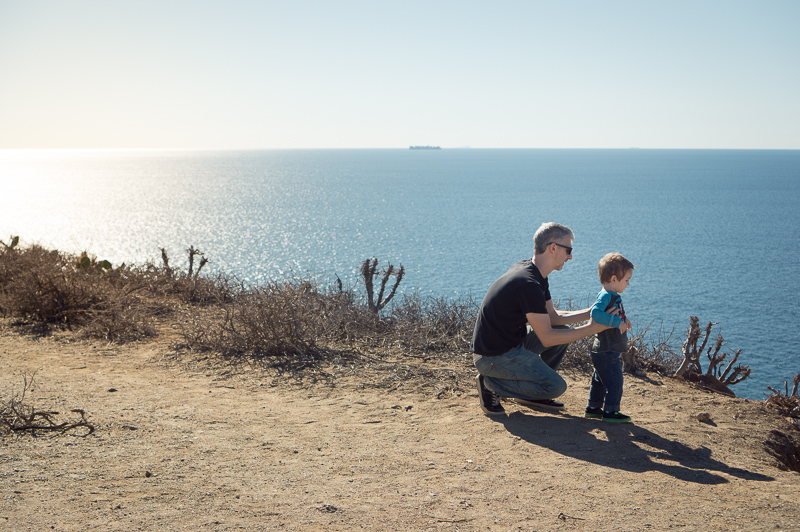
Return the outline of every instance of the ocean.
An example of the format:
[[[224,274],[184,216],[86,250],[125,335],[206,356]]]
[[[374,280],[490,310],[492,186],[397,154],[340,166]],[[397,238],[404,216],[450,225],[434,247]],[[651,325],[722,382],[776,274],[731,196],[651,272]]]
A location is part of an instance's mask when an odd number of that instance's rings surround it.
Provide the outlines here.
[[[324,282],[356,283],[359,264],[369,256],[407,269],[400,289],[441,296],[471,295],[479,302],[489,285],[513,263],[532,256],[532,235],[541,222],[554,221],[570,226],[576,234],[572,261],[550,277],[551,292],[561,305],[588,306],[600,288],[595,265],[609,250],[624,253],[637,267],[623,301],[635,329],[683,337],[693,314],[703,323],[714,322],[726,341],[725,351],[742,350],[740,362],[753,368],[753,376],[732,388],[741,397],[764,399],[767,385],[778,386],[800,372],[800,359],[794,345],[800,305],[800,151],[684,150],[385,149],[373,150],[185,151],[71,150],[0,150],[0,240],[19,234],[24,244],[36,243],[70,252],[87,251],[114,264],[160,262],[160,248],[167,248],[172,265],[186,264],[189,245],[202,250],[210,261],[204,272],[225,271],[254,283],[291,276],[309,276]]]

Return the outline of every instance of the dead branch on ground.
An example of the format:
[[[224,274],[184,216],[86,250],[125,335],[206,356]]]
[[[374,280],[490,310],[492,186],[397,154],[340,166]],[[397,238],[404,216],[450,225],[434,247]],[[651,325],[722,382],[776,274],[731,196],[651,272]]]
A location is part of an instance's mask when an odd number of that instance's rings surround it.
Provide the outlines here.
[[[23,387],[21,392],[12,395],[8,400],[0,401],[0,429],[5,429],[13,432],[42,430],[47,431],[59,431],[63,433],[75,428],[84,427],[89,431],[86,435],[93,433],[95,428],[86,418],[85,410],[72,408],[71,412],[80,414],[81,419],[77,421],[69,421],[57,423],[54,418],[60,412],[50,411],[40,411],[27,404],[25,397],[28,391],[33,388],[35,373],[23,374]]]

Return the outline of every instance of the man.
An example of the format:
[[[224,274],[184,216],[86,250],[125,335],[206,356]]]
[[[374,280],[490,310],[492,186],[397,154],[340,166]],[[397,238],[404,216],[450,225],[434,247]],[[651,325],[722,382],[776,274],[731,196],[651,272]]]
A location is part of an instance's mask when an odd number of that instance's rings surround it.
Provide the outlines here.
[[[504,415],[504,411],[499,398],[512,398],[524,406],[563,409],[563,403],[552,400],[566,392],[566,382],[556,371],[567,349],[569,343],[594,334],[607,328],[594,322],[572,328],[567,325],[590,320],[590,309],[568,312],[555,309],[550,295],[548,276],[552,271],[560,271],[571,257],[574,235],[568,227],[553,222],[542,224],[534,235],[534,258],[515,264],[490,287],[481,305],[474,329],[472,348],[474,363],[478,371],[477,384],[481,406],[486,415]]]

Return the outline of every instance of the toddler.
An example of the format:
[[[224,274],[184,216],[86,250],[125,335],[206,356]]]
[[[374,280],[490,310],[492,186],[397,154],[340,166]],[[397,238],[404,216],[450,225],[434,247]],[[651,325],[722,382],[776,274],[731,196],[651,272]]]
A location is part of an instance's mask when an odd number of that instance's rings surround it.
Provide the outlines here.
[[[590,418],[599,418],[606,422],[627,423],[631,421],[630,417],[619,412],[623,386],[623,376],[621,358],[621,353],[627,351],[627,332],[632,326],[626,315],[622,303],[621,294],[629,286],[634,267],[632,263],[619,253],[609,253],[600,260],[598,267],[600,281],[603,287],[590,311],[592,320],[612,328],[596,333],[590,351],[594,370],[585,417]]]

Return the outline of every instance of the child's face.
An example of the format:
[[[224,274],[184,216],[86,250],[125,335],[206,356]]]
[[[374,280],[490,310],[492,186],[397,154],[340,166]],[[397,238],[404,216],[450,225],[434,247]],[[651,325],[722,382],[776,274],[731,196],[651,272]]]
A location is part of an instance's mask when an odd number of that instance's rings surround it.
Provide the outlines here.
[[[606,284],[608,289],[618,293],[623,293],[625,289],[629,286],[633,271],[628,269],[621,279],[617,279],[617,276],[612,276],[611,280]]]

